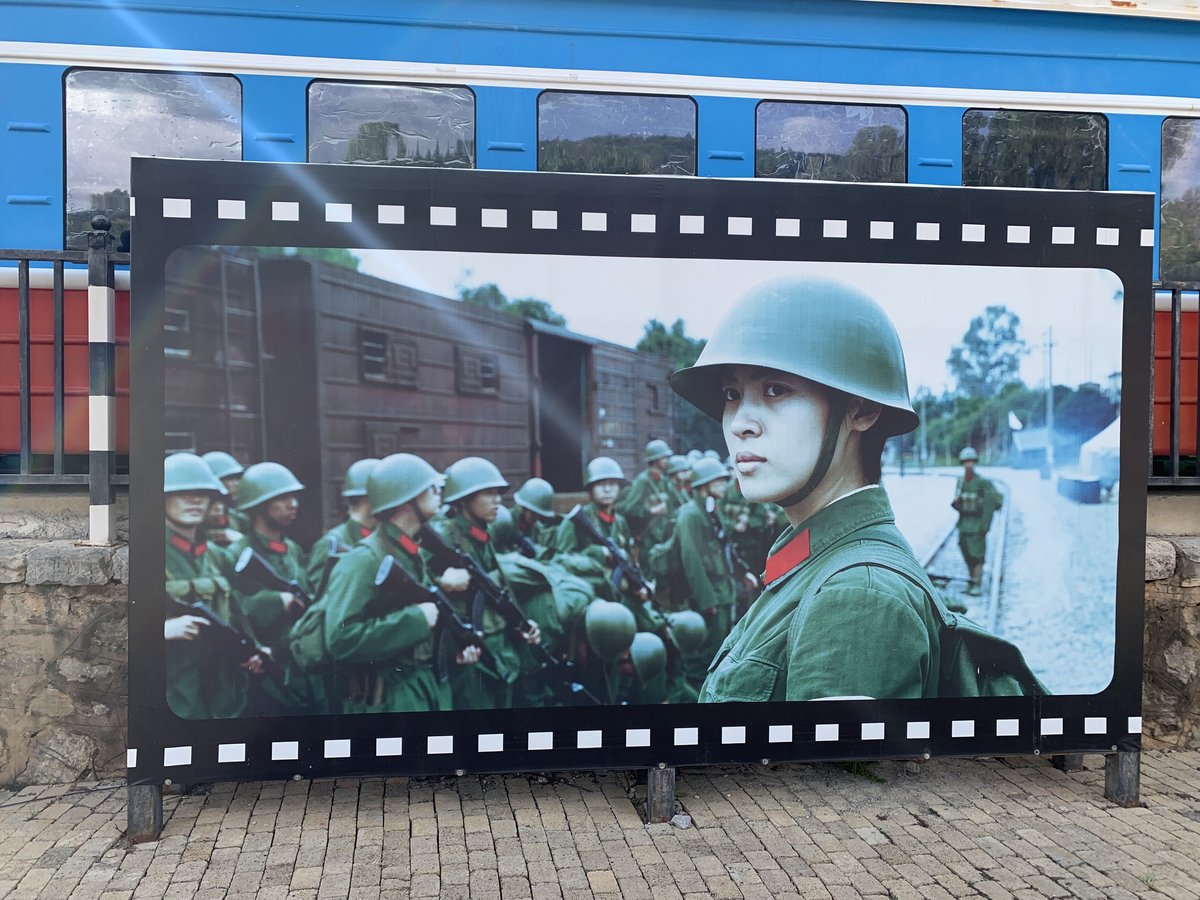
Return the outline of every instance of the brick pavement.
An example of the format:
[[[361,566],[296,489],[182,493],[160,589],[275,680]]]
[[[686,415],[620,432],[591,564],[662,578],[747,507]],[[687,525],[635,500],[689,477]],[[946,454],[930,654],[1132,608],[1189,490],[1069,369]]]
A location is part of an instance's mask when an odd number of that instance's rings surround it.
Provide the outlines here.
[[[1103,799],[1102,757],[1087,757],[1088,771],[1064,775],[1040,760],[936,760],[917,767],[888,761],[853,771],[833,765],[680,769],[677,795],[695,826],[643,825],[625,773],[216,784],[167,800],[168,821],[160,841],[132,847],[123,842],[124,792],[120,786],[80,794],[78,785],[0,791],[0,898],[268,898],[298,900],[333,898],[628,898],[964,898],[1200,898],[1200,752],[1144,754],[1142,808],[1119,809]]]

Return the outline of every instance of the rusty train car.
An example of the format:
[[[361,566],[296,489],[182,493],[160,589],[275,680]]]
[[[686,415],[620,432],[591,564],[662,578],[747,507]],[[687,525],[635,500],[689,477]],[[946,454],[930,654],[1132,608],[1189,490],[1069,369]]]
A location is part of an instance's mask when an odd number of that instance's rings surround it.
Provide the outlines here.
[[[297,256],[265,257],[207,248],[185,248],[171,257],[163,325],[167,360],[166,450],[228,450],[245,463],[270,458],[289,466],[308,487],[294,535],[303,542],[312,540],[342,517],[341,480],[348,465],[356,459],[405,451],[419,454],[441,469],[462,456],[481,455],[493,460],[514,486],[534,474],[548,479],[562,493],[582,490],[582,466],[595,455],[615,457],[630,477],[641,468],[644,443],[656,437],[672,440],[673,394],[666,387],[671,361],[548,325],[406,287],[327,262]]]

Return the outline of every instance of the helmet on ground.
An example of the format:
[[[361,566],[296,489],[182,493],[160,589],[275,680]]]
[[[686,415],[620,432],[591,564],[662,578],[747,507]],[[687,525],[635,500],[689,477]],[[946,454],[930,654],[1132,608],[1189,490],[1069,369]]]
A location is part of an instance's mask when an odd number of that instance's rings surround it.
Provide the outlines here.
[[[690,470],[690,464],[685,456],[681,455],[673,455],[670,459],[667,470],[667,474],[672,475]]]
[[[743,365],[772,369],[796,375],[847,394],[879,403],[884,408],[874,428],[889,436],[911,432],[920,422],[910,403],[903,349],[895,327],[879,304],[858,289],[828,279],[783,277],[756,286],[725,314],[694,365],[676,372],[669,378],[672,389],[711,418],[721,421],[724,405],[719,379],[724,366]]]
[[[598,457],[588,462],[585,473],[585,487],[589,487],[596,482],[607,480],[618,480],[623,482],[627,480],[619,464],[613,459],[609,457]]]
[[[366,493],[372,514],[377,515],[412,501],[429,488],[442,482],[442,475],[421,457],[407,453],[391,454],[376,463],[366,480]]]
[[[694,463],[691,467],[692,476],[691,485],[695,488],[719,479],[727,479],[731,476],[724,464],[718,459],[704,457]]]
[[[244,472],[244,467],[230,454],[224,451],[209,451],[201,457],[211,470],[213,475],[220,479],[240,475]]]
[[[447,469],[443,497],[444,502],[451,503],[483,490],[492,489],[506,490],[509,485],[497,467],[489,460],[479,457],[466,457],[451,464]]]
[[[972,447],[969,446],[962,449],[959,456],[960,462],[971,461],[978,461],[979,457],[977,451]]]
[[[502,552],[511,548],[515,545],[516,530],[511,512],[504,506],[498,508],[495,520],[488,525],[488,531],[497,552]]]
[[[514,501],[518,506],[544,518],[556,518],[553,506],[554,488],[549,482],[541,478],[530,478],[514,493]]]
[[[646,463],[651,463],[658,460],[670,457],[672,454],[672,450],[665,440],[655,439],[648,442],[645,448],[645,454],[644,458]]]
[[[638,678],[643,681],[651,679],[665,671],[667,659],[666,649],[662,640],[658,635],[647,632],[640,632],[635,635],[630,648],[630,653],[633,666]]]
[[[348,469],[342,486],[341,495],[344,498],[364,497],[367,493],[366,488],[367,480],[371,472],[380,460],[373,458],[365,458],[352,463]]]
[[[667,614],[668,630],[668,637],[684,657],[689,657],[701,651],[706,644],[708,631],[706,622],[701,614],[692,610],[685,610]]]
[[[287,467],[275,462],[268,461],[255,464],[245,470],[238,489],[238,510],[247,511],[272,499],[303,490],[304,486]]]
[[[187,492],[210,492],[224,497],[228,493],[216,475],[204,459],[191,453],[179,452],[167,456],[164,461],[164,493]]]
[[[632,644],[636,631],[636,624],[633,612],[620,603],[603,600],[596,600],[589,605],[585,613],[585,627],[588,643],[592,651],[603,661],[609,663],[615,662]]]

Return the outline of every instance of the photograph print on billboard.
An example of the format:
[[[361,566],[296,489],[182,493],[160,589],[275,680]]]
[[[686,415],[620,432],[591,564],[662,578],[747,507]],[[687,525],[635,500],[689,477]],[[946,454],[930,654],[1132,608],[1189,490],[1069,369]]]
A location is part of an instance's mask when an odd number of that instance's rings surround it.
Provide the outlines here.
[[[1144,494],[1151,202],[1143,196],[849,185],[148,161],[136,162],[135,365],[131,647],[130,776],[149,781],[528,769],[1134,749],[1140,729],[1140,555]]]

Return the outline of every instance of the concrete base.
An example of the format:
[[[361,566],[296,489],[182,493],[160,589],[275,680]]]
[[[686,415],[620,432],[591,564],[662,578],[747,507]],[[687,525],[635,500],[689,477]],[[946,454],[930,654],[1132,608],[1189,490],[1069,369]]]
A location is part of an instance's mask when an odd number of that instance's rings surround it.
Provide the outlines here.
[[[1152,535],[1173,536],[1194,536],[1200,528],[1200,492],[1158,493],[1149,493],[1147,504],[1147,533]]]
[[[675,813],[675,791],[676,771],[674,767],[649,769],[647,777],[647,823],[668,823]]]
[[[158,840],[163,827],[163,786],[158,784],[130,785],[127,789],[127,837],[131,842],[138,843]]]

